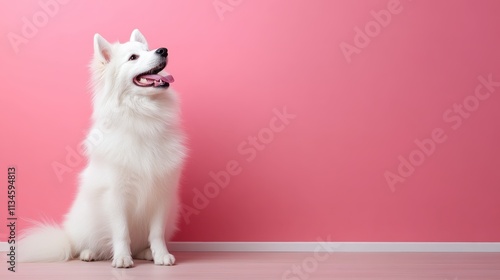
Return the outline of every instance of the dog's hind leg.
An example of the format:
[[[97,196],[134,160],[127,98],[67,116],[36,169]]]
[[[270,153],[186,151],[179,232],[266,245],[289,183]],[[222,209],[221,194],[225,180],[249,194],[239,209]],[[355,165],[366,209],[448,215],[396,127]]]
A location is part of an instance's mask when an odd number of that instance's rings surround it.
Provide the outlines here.
[[[80,260],[89,262],[91,261],[95,261],[95,253],[91,250],[89,249],[85,249],[81,251],[79,256]]]
[[[144,260],[151,261],[153,260],[153,256],[150,248],[148,247],[140,252],[134,256],[133,256],[135,259],[139,259]]]

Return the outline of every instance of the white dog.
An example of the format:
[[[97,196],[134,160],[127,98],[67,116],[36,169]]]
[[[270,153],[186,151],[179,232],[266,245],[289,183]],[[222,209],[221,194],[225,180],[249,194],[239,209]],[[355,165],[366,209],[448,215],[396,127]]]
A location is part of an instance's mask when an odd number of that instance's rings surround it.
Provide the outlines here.
[[[161,72],[167,64],[168,52],[166,48],[150,49],[143,35],[137,29],[132,32],[129,42],[111,44],[98,34],[94,35],[94,57],[91,64],[93,93],[93,124],[85,143],[88,164],[81,174],[78,194],[62,226],[40,224],[27,232],[20,242],[18,255],[21,262],[64,261],[78,256],[82,260],[87,261],[112,259],[112,266],[122,268],[133,267],[133,258],[150,260],[159,265],[173,265],[175,260],[166,247],[165,237],[169,239],[175,230],[178,211],[178,184],[186,151],[183,145],[183,134],[179,127],[179,109],[175,92],[169,87],[173,77]]]

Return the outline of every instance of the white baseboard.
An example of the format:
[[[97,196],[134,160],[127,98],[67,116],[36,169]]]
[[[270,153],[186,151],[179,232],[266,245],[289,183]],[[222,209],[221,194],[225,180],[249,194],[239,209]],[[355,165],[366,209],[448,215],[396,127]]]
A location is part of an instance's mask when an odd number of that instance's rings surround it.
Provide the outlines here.
[[[0,242],[0,252],[4,252],[9,250],[8,249],[9,247],[7,242]]]
[[[312,252],[316,251],[347,252],[496,252],[500,252],[500,242],[170,242],[168,245],[170,251],[203,252]],[[7,251],[9,247],[7,242],[0,242],[0,251]]]

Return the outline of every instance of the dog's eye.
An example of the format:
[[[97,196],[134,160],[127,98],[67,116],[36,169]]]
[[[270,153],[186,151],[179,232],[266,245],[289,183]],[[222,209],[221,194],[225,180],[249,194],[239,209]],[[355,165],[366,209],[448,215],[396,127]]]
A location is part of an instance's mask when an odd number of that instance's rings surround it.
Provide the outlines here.
[[[138,57],[138,55],[134,54],[129,57],[129,61],[132,60],[136,60]]]

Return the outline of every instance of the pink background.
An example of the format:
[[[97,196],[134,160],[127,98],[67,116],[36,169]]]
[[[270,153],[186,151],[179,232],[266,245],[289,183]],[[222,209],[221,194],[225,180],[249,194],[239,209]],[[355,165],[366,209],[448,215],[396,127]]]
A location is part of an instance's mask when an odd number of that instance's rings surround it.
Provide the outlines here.
[[[193,207],[194,194],[215,181],[208,174],[224,170],[228,163],[238,163],[241,173],[231,177],[228,185],[210,198],[207,206],[180,223],[179,241],[311,241],[331,235],[333,241],[500,241],[500,131],[500,87],[493,86],[491,96],[478,101],[474,95],[480,76],[500,82],[500,1],[443,1],[377,0],[365,1],[219,0],[227,9],[218,15],[213,0],[129,1],[65,1],[49,17],[37,0],[11,1],[0,9],[2,82],[0,86],[0,153],[1,203],[5,205],[7,165],[17,165],[18,217],[38,220],[46,216],[60,222],[76,191],[76,176],[85,164],[84,160],[67,162],[68,150],[76,151],[88,128],[91,110],[87,66],[92,54],[92,37],[97,31],[110,41],[127,40],[132,30],[137,27],[146,35],[152,48],[167,46],[170,54],[169,70],[176,79],[174,86],[182,97],[183,120],[189,139],[190,156],[185,169],[182,187],[183,204]],[[398,175],[399,155],[418,164],[413,173],[391,189],[384,175],[387,171]],[[8,38],[9,31],[22,36],[23,16],[32,23],[34,15],[40,26],[16,52]],[[430,137],[436,128],[447,137],[425,156],[414,142]],[[396,11],[384,28],[374,21],[374,14],[389,6]],[[275,120],[275,111],[284,109],[294,117],[285,127]],[[72,170],[58,179],[51,165],[57,161]],[[266,144],[259,151],[248,143],[248,136],[260,136]],[[340,45],[355,45],[360,48],[346,59]],[[462,117],[453,111],[455,104],[463,104],[472,111]],[[368,41],[355,31],[366,27],[370,36]],[[5,222],[6,207],[1,206],[0,217]],[[4,226],[0,240],[7,239]],[[483,86],[478,93],[487,94],[487,88]],[[257,152],[251,159],[249,150]]]

